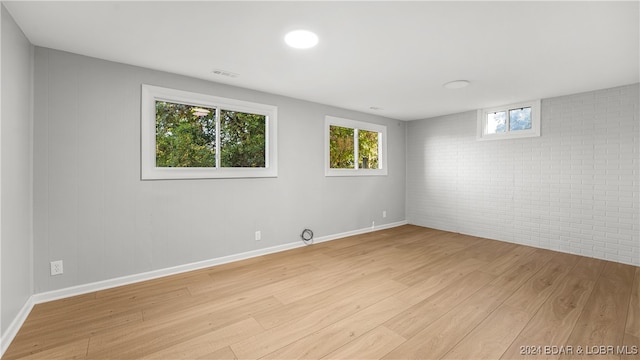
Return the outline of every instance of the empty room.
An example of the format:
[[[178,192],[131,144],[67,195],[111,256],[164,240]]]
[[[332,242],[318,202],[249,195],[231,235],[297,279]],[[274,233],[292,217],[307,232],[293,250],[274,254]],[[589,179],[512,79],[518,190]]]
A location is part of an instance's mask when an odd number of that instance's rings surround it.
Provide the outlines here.
[[[640,1],[441,1],[0,1],[0,358],[17,359],[640,359]]]

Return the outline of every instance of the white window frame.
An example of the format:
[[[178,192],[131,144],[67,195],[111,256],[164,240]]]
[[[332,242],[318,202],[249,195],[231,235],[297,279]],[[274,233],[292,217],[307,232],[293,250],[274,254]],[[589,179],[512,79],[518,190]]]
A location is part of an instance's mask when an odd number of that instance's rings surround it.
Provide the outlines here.
[[[534,100],[530,101],[483,109],[477,111],[477,140],[498,140],[519,138],[534,137],[540,136],[540,118],[541,100]],[[509,110],[519,109],[531,107],[531,129],[512,131],[509,130]],[[503,133],[487,134],[487,124],[488,114],[505,111],[507,115],[507,131]]]
[[[277,106],[261,104],[197,93],[143,84],[141,98],[141,180],[177,179],[204,179],[227,178],[252,178],[277,177]],[[156,167],[156,120],[155,101],[162,101],[242,112],[262,115],[266,116],[265,153],[265,168],[233,168],[211,167],[202,168],[190,167]]]
[[[325,172],[325,176],[384,176],[388,174],[387,149],[387,126],[381,125],[330,116],[325,116]],[[354,134],[354,151],[355,163],[353,169],[336,169],[330,167],[330,126],[337,126],[355,129]],[[380,134],[378,138],[379,146],[379,164],[380,168],[376,169],[366,169],[358,168],[359,164],[358,157],[358,130],[363,130],[375,132]]]

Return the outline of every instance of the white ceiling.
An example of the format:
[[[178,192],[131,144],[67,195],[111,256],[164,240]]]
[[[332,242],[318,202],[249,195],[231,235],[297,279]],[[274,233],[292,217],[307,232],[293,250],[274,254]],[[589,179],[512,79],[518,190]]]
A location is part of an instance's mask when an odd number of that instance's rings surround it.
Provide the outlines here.
[[[639,82],[640,47],[639,2],[336,2],[83,2],[4,2],[6,7],[33,44],[90,56],[298,98],[403,120],[413,120],[533,99],[569,94]],[[289,49],[282,40],[286,32],[300,27],[318,33],[321,42],[315,48],[306,50]],[[468,88],[447,91],[442,85],[446,82],[460,79],[472,81]],[[215,68],[239,74],[234,78],[212,74]]]

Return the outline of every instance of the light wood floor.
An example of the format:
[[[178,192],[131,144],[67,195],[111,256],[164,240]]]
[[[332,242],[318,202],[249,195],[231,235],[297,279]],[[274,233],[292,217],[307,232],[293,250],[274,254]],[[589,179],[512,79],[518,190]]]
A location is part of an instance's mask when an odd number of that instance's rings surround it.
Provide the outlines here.
[[[580,345],[585,359],[638,359],[633,346],[640,346],[640,268],[621,264],[408,225],[207,269],[36,305],[3,359],[279,359],[307,358],[312,359],[524,359],[575,358]],[[553,354],[569,348],[543,348],[546,346],[573,346],[570,354]]]

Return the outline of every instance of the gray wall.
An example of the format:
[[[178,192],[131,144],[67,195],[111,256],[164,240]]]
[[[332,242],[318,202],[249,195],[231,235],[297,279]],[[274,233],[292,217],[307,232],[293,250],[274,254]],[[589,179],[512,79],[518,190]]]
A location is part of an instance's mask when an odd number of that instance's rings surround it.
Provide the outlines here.
[[[0,5],[1,19],[1,125],[0,153],[1,175],[1,216],[0,221],[1,227],[0,242],[1,252],[1,330],[3,335],[11,323],[33,293],[32,272],[32,198],[31,143],[32,134],[31,109],[32,73],[32,47],[4,6]]]
[[[398,121],[283,97],[81,56],[43,48],[35,48],[34,206],[34,272],[36,293],[128,275],[299,241],[299,233],[306,227],[313,229],[317,237],[370,227],[373,220],[378,225],[405,220],[405,124]],[[143,83],[278,106],[278,137],[279,177],[266,179],[243,179],[140,181],[140,87]],[[324,115],[329,115],[388,125],[389,176],[330,178],[324,176]],[[64,260],[64,275],[49,277],[49,261]],[[262,241],[254,241],[255,230],[262,230]],[[382,218],[382,210],[387,210],[387,218]]]
[[[541,137],[498,141],[476,141],[476,111],[411,122],[407,126],[407,219],[409,223],[550,249],[640,265],[640,153],[639,84],[542,100]]]

